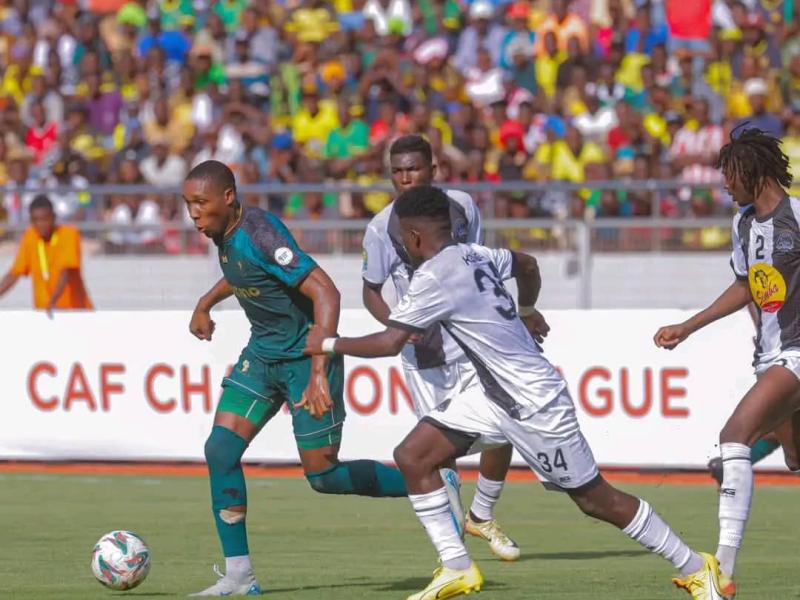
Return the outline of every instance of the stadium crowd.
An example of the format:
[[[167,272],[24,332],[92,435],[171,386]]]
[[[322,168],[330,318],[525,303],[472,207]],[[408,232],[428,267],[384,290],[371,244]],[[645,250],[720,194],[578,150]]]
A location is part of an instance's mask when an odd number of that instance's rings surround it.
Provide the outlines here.
[[[163,223],[181,217],[182,209],[174,196],[116,194],[102,201],[84,191],[92,183],[179,185],[192,165],[212,157],[232,165],[240,182],[315,183],[345,180],[363,184],[385,183],[387,145],[400,134],[415,132],[425,135],[434,147],[440,180],[447,183],[493,181],[563,181],[586,185],[573,192],[491,194],[491,211],[497,216],[633,216],[659,213],[669,216],[730,214],[732,209],[714,166],[717,152],[737,124],[746,122],[782,137],[793,166],[800,162],[800,24],[786,15],[781,0],[727,0],[417,0],[0,0],[0,185],[7,186],[0,205],[0,223],[24,223],[34,192],[14,192],[16,188],[71,186],[73,192],[50,194],[59,219],[136,223],[153,227],[113,234],[117,244],[165,245]],[[309,194],[269,198],[269,207],[287,219],[365,218],[377,212],[390,200],[388,192]],[[678,178],[693,186],[671,190],[601,190],[591,182]],[[486,204],[490,195],[476,194],[477,202]]]

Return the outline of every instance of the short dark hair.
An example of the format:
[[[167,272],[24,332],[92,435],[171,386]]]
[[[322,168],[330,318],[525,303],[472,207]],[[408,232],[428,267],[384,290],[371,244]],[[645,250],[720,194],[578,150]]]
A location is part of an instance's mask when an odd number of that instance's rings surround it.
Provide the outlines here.
[[[29,214],[32,214],[34,210],[42,209],[46,209],[50,211],[50,212],[54,212],[54,208],[52,203],[48,196],[43,194],[38,194],[40,195],[35,196],[31,203],[29,207]]]
[[[447,194],[440,188],[429,185],[419,185],[405,191],[396,199],[394,207],[395,212],[400,219],[409,218],[422,218],[439,221],[450,221],[450,200]]]
[[[401,154],[421,153],[428,163],[433,163],[433,155],[432,148],[429,142],[420,135],[416,134],[410,134],[402,136],[393,142],[390,148],[390,157]]]
[[[212,160],[207,160],[195,166],[186,177],[186,181],[195,180],[203,180],[211,183],[221,190],[233,189],[236,192],[236,186],[234,174],[229,167],[220,161]]]
[[[785,189],[791,187],[793,179],[788,158],[781,148],[780,140],[757,128],[747,128],[747,122],[731,131],[730,140],[720,151],[716,166],[727,177],[735,175],[747,192],[757,197],[771,178]]]

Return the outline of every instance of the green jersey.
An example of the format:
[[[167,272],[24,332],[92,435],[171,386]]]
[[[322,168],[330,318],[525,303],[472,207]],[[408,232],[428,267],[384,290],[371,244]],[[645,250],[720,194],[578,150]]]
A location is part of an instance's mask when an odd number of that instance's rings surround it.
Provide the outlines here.
[[[301,357],[309,327],[313,322],[313,303],[297,289],[308,274],[317,266],[313,259],[302,251],[284,224],[275,216],[258,208],[244,208],[240,223],[223,241],[218,249],[220,263],[225,279],[231,286],[251,325],[251,336],[248,346],[255,356],[266,362],[289,360]]]

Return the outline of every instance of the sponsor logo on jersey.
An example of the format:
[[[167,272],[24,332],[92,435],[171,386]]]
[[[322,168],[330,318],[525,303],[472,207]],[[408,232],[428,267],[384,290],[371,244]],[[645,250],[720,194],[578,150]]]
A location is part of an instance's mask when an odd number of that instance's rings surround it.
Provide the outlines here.
[[[274,258],[276,263],[281,266],[285,266],[289,265],[292,261],[294,257],[293,252],[289,248],[285,247],[281,247],[276,249],[274,253]]]
[[[249,369],[250,368],[250,364],[249,360],[245,359],[242,363],[241,369],[239,370],[243,373],[246,373]]]
[[[793,234],[789,231],[781,231],[777,233],[775,240],[775,250],[778,252],[788,252],[794,249],[794,238]]]
[[[475,252],[471,251],[462,257],[462,258],[466,265],[479,264],[486,262],[486,259],[481,255]]]
[[[771,265],[764,263],[756,263],[751,266],[749,270],[748,277],[751,294],[754,300],[764,312],[771,313],[775,313],[781,308],[785,301],[787,290],[785,280],[779,271]]]
[[[234,295],[239,298],[256,298],[260,296],[260,290],[256,287],[238,287],[234,286],[233,289]]]
[[[223,264],[227,264],[228,263],[228,259],[227,255],[222,255],[221,257],[221,261]]]
[[[362,250],[362,272],[366,272],[368,268],[368,254],[366,250]]]

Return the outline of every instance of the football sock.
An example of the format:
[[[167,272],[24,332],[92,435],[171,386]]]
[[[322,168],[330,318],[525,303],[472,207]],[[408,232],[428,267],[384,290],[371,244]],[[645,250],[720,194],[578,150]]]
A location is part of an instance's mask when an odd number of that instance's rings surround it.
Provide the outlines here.
[[[750,454],[751,465],[759,462],[774,452],[780,445],[777,441],[766,439],[760,439],[751,447]]]
[[[471,561],[467,551],[454,523],[447,490],[443,487],[427,494],[412,494],[408,496],[417,515],[424,527],[440,558],[443,565],[449,568],[461,570],[469,568]]]
[[[723,443],[720,448],[723,465],[723,480],[719,492],[720,496],[719,505],[719,545],[716,555],[720,563],[720,569],[725,575],[732,577],[734,572],[736,557],[741,544],[750,509],[753,484],[753,475],[751,459],[751,450],[747,445],[736,443]]]
[[[481,474],[479,474],[474,498],[470,510],[471,514],[480,521],[488,521],[494,518],[493,513],[494,506],[498,501],[504,485],[504,481],[494,481],[486,478]]]
[[[326,470],[318,472],[306,473],[306,477],[313,489],[318,492],[329,494],[351,494],[375,497],[402,497],[407,495],[407,491],[404,478],[398,469],[384,465],[379,462],[371,460],[356,460],[337,463]]]
[[[214,426],[205,446],[205,455],[209,472],[213,513],[224,556],[229,557],[241,557],[249,554],[245,521],[246,513],[228,510],[229,507],[246,506],[247,502],[245,481],[240,460],[248,444],[245,440],[230,430],[220,426]]]
[[[702,568],[704,563],[702,557],[691,549],[685,543],[661,518],[646,501],[640,499],[639,507],[632,521],[622,531],[649,550],[667,559],[685,576],[695,572]]]
[[[249,555],[242,556],[238,556],[226,557],[226,568],[225,575],[234,579],[244,579],[252,574],[252,565]]]

